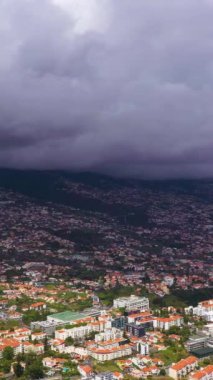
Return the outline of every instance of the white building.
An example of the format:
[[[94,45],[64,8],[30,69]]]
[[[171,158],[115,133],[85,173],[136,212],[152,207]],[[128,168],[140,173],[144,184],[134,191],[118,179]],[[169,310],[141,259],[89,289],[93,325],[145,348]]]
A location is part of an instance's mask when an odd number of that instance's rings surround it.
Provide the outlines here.
[[[109,372],[103,372],[105,373],[100,373],[95,375],[94,379],[97,380],[113,380],[113,373]]]
[[[129,297],[124,297],[118,298],[113,301],[113,307],[116,308],[124,308],[128,311],[132,311],[137,310],[144,311],[149,310],[149,302],[148,298],[135,296],[136,295],[132,295]]]
[[[132,354],[132,349],[130,345],[126,344],[127,345],[119,345],[109,348],[94,347],[90,347],[88,350],[88,354],[95,359],[99,361],[105,361],[112,360],[126,356],[128,356]]]
[[[30,342],[23,342],[22,345],[22,352],[25,353],[29,353],[33,352],[39,354],[45,353],[44,352],[44,344],[40,343],[34,344]]]
[[[178,315],[173,315],[175,316],[166,317],[168,318],[163,318],[159,317],[153,318],[153,327],[162,330],[169,330],[170,327],[175,326],[180,327],[183,323],[183,317]]]
[[[210,324],[206,324],[203,328],[202,332],[207,335],[213,337],[213,323],[208,323]]]
[[[198,364],[198,360],[197,358],[193,356],[189,356],[189,357],[178,362],[172,365],[169,369],[169,376],[176,380],[181,379],[179,378],[186,377],[190,372],[194,371]]]
[[[67,346],[68,347],[64,347],[60,352],[70,354],[76,354],[83,358],[88,356],[88,352],[87,349],[83,348],[83,347]]]
[[[57,339],[64,340],[69,337],[71,337],[74,339],[81,339],[88,335],[92,332],[98,332],[100,329],[100,324],[97,322],[93,322],[95,323],[90,323],[82,326],[69,328],[70,329],[64,329],[56,330],[55,333],[55,338]]]
[[[169,275],[168,275],[164,277],[164,282],[167,286],[171,287],[173,285],[174,281],[174,277]]]
[[[205,301],[199,303],[197,307],[193,308],[192,307],[193,314],[199,316],[203,318],[207,321],[209,322],[213,322],[213,299]]]
[[[92,375],[93,373],[92,367],[91,367],[88,365],[78,365],[78,370],[80,374],[83,378],[87,378],[87,377]]]
[[[35,332],[31,334],[31,340],[33,341],[35,340],[40,341],[45,339],[47,335],[45,334],[47,333],[39,332]]]
[[[22,352],[22,343],[17,340],[12,338],[8,339],[5,338],[0,340],[0,359],[2,358],[4,349],[7,347],[12,347],[14,351],[14,354],[15,356]]]
[[[138,342],[137,345],[137,350],[139,353],[140,354],[144,356],[147,355],[149,355],[149,345],[147,343],[143,342]]]
[[[194,373],[189,376],[189,380],[213,380],[213,365],[208,365],[208,366]]]
[[[95,342],[107,341],[112,340],[123,337],[123,331],[115,328],[110,328],[112,329],[108,329],[101,333],[95,335]]]

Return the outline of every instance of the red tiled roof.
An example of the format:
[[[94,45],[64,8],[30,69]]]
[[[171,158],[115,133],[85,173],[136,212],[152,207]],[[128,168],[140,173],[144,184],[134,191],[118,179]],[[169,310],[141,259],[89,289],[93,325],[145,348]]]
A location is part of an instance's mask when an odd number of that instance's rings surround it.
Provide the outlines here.
[[[197,358],[193,356],[189,356],[188,358],[184,359],[183,359],[177,363],[172,366],[171,368],[177,371],[179,371],[186,367],[188,365],[189,365],[193,364],[197,362]]]
[[[198,380],[202,379],[204,376],[208,375],[213,374],[213,365],[208,365],[208,366],[201,370],[193,374],[192,377],[193,379]]]

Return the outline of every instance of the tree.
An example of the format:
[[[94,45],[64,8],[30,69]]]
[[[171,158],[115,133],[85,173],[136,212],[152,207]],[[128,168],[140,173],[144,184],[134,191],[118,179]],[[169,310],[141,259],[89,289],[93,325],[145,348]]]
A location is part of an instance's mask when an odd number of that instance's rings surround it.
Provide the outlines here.
[[[11,365],[11,361],[5,359],[1,359],[0,362],[0,370],[4,372],[5,373],[9,373],[10,371]]]
[[[37,360],[38,361],[36,361],[27,368],[27,373],[30,377],[32,379],[39,379],[44,377],[43,365],[42,362]]]
[[[2,354],[2,358],[6,360],[12,360],[14,356],[14,351],[12,347],[7,347],[5,348],[4,349]]]
[[[14,362],[13,369],[14,373],[17,378],[21,377],[23,375],[24,371],[24,369],[19,362],[15,363]]]
[[[203,364],[205,365],[209,365],[211,363],[210,359],[206,358],[203,360]]]
[[[71,337],[67,337],[65,340],[65,344],[66,346],[70,346],[74,344],[74,339]]]
[[[27,353],[29,354],[25,354],[25,362],[27,366],[29,366],[34,363],[37,359],[37,357],[35,353],[31,352]]]
[[[45,336],[44,343],[44,352],[47,352],[49,348],[48,344],[48,340],[47,336]]]
[[[95,336],[97,333],[98,332],[93,331],[91,332],[87,335],[85,339],[88,340],[94,340]]]

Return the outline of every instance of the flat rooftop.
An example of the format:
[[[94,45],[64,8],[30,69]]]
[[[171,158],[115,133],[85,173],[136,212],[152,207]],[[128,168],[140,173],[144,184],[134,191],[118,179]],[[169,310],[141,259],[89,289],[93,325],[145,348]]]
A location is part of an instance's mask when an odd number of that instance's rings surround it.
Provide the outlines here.
[[[193,350],[190,351],[191,354],[199,358],[202,358],[213,355],[213,347],[206,347],[204,348]]]
[[[207,335],[203,334],[197,335],[199,334],[195,334],[191,336],[190,335],[188,342],[190,341],[197,340],[205,338],[207,339],[208,338]]]
[[[69,311],[65,311],[65,312],[56,313],[48,316],[49,318],[53,318],[59,320],[63,322],[70,322],[82,319],[87,317],[89,316],[83,313],[73,312]]]

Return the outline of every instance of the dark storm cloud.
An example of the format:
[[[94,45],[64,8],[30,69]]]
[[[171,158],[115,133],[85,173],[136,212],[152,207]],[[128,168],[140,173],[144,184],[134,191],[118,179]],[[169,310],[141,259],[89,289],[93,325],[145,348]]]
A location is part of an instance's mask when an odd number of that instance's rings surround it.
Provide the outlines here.
[[[62,168],[79,170],[96,170],[114,174],[153,177],[204,177],[213,175],[213,22],[213,0],[207,0],[39,0],[0,0],[0,166],[31,168]]]

